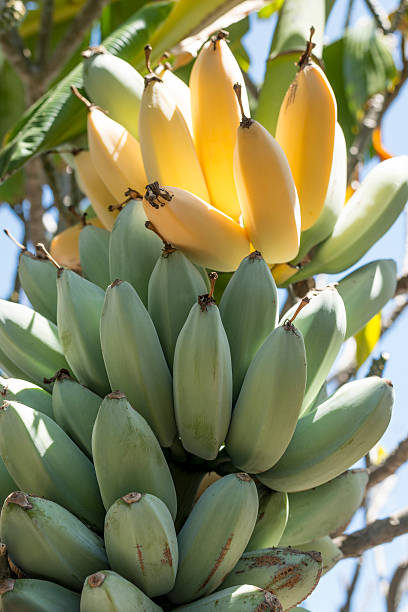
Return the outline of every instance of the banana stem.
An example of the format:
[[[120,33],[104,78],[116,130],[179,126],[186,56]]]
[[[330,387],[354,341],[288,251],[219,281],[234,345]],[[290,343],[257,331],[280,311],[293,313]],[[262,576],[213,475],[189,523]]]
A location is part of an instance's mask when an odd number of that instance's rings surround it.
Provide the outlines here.
[[[145,63],[147,71],[147,75],[146,75],[144,80],[145,88],[152,82],[154,81],[158,82],[162,82],[162,79],[151,69],[150,59],[152,51],[152,45],[148,44],[144,46],[145,59]]]
[[[24,251],[28,250],[27,249],[24,245],[17,241],[17,239],[10,233],[8,229],[5,229],[3,230],[7,237],[12,240],[13,243],[24,252]]]
[[[209,295],[208,293],[209,298],[213,299],[214,292],[215,288],[215,284],[218,277],[218,275],[216,272],[212,272],[209,274],[210,284],[210,288]]]
[[[212,36],[210,40],[213,45],[214,52],[216,49],[216,43],[221,40],[225,40],[227,43],[228,41],[229,32],[225,30],[220,30],[216,35]]]
[[[167,257],[170,253],[174,252],[177,250],[172,244],[167,241],[164,237],[157,229],[154,224],[150,221],[146,221],[145,223],[145,227],[149,230],[153,231],[162,241],[164,246],[163,245],[163,249],[162,253],[163,257]]]
[[[299,71],[305,68],[310,62],[311,57],[313,49],[316,45],[316,44],[312,42],[312,38],[315,32],[314,26],[311,26],[310,31],[310,35],[309,39],[306,43],[306,48],[302,55],[297,63],[298,68],[299,66]]]
[[[74,85],[71,85],[71,90],[74,95],[82,102],[83,102],[89,111],[96,107],[95,106],[95,105],[91,103],[88,99],[84,97]]]
[[[252,119],[248,117],[246,117],[243,106],[242,99],[242,88],[241,84],[237,82],[233,86],[234,91],[237,97],[237,98],[241,113],[241,120],[240,127],[244,128],[248,128],[250,127],[252,123]]]
[[[37,249],[42,252],[43,252],[47,259],[56,267],[58,271],[62,271],[64,269],[52,256],[48,251],[46,248],[43,243],[37,243],[36,245],[36,249]]]
[[[301,310],[308,304],[310,303],[310,298],[308,297],[304,297],[299,304],[296,310],[290,319],[287,319],[284,324],[284,326],[288,328],[286,329],[292,329],[293,331],[293,322],[296,318]]]

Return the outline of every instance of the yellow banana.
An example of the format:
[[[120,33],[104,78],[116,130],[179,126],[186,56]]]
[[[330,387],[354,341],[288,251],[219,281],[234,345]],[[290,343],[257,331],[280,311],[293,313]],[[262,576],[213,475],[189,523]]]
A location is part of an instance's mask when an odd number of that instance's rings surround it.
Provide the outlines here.
[[[139,118],[139,134],[142,153],[147,176],[149,182],[157,180],[162,184],[171,184],[191,192],[205,200],[209,199],[207,187],[194,146],[190,130],[179,107],[158,75],[151,72],[145,78],[145,87],[141,102]],[[146,62],[149,70],[150,47],[146,46]]]
[[[75,168],[79,176],[81,187],[91,204],[98,218],[106,229],[111,231],[116,217],[119,211],[117,210],[110,211],[108,206],[116,204],[116,199],[105,185],[92,162],[90,151],[82,150],[77,153],[74,158]]]
[[[299,248],[301,219],[298,196],[288,161],[282,148],[278,143],[261,124],[245,115],[241,99],[241,85],[237,82],[234,87],[242,112],[242,119],[238,129],[234,157],[234,173],[238,195],[244,222],[252,244],[260,251],[267,263],[284,263],[296,256]]]
[[[148,185],[143,204],[147,216],[164,239],[185,253],[195,264],[221,271],[232,271],[236,269],[243,258],[249,254],[250,246],[245,229],[228,216],[193,194],[176,187],[162,187],[156,182]]]
[[[99,175],[117,201],[122,202],[125,198],[125,193],[130,187],[142,193],[147,182],[139,143],[123,126],[107,116],[104,112],[81,95],[76,88],[72,87],[73,92],[88,108],[88,143],[92,161]]]
[[[194,64],[190,80],[192,119],[195,144],[199,160],[204,173],[210,195],[210,201],[213,206],[237,220],[241,214],[233,171],[233,155],[240,118],[240,109],[233,90],[234,83],[239,82],[242,87],[242,97],[245,114],[249,115],[249,105],[241,71],[225,40],[227,33],[222,31],[203,46]]]
[[[79,247],[79,239],[80,233],[84,226],[84,223],[78,223],[57,234],[51,241],[50,252],[52,256],[61,266],[77,271],[81,271]],[[103,228],[101,221],[97,218],[89,219],[89,224],[90,224],[96,227]]]
[[[192,125],[191,102],[190,88],[185,82],[172,72],[172,70],[169,64],[165,63],[164,65],[160,65],[155,71],[165,85],[165,88],[173,99],[181,112],[192,135],[193,133]]]
[[[337,112],[336,100],[329,82],[321,68],[311,61],[310,56],[314,45],[310,38],[305,51],[298,62],[299,70],[288,90],[281,106],[276,129],[276,139],[286,153],[299,196],[302,222],[302,231],[311,227],[317,220],[323,208],[330,177],[332,162]],[[311,38],[314,31],[312,27]]]

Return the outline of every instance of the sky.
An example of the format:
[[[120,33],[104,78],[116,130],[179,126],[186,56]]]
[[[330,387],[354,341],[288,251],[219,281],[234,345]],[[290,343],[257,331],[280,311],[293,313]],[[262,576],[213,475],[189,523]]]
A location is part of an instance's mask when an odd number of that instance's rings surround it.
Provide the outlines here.
[[[408,391],[407,361],[405,350],[408,333],[408,309],[374,350],[375,356],[386,350],[390,355],[385,375],[393,381],[396,394],[396,401],[390,426],[380,443],[389,452],[408,435],[407,403]],[[385,612],[383,592],[384,578],[388,579],[400,561],[408,559],[408,536],[403,536],[392,543],[378,548],[365,554],[363,575],[353,601],[352,612],[368,609],[372,612]],[[321,580],[316,590],[303,606],[313,612],[338,612],[344,602],[345,588],[348,584],[355,560],[346,560],[341,562]],[[408,88],[406,85],[398,98],[389,109],[383,121],[383,140],[387,149],[394,154],[408,154]],[[250,75],[257,84],[262,82],[265,65],[276,19],[261,20],[252,15],[250,29],[244,40],[251,62]],[[405,227],[405,215],[402,215],[381,240],[359,261],[358,266],[378,258],[395,258],[400,268],[404,253]],[[408,465],[399,470],[398,475],[390,484],[394,488],[383,492],[383,504],[379,513],[379,518],[408,505]],[[0,286],[0,297],[7,297],[14,282],[13,278],[18,250],[1,231],[0,236],[0,259],[1,263]],[[348,0],[337,0],[326,29],[326,41],[331,42],[340,36],[345,20]],[[18,239],[22,239],[21,221],[12,213],[8,205],[1,205],[0,210],[0,228],[7,227]],[[352,23],[367,13],[365,1],[355,0],[352,16]],[[359,529],[362,525],[362,518],[359,510],[348,530]],[[381,0],[382,5],[390,12],[399,3],[392,0]],[[408,595],[401,602],[400,610],[406,612],[408,608]],[[49,201],[49,189],[44,187],[44,198]],[[362,366],[361,375],[365,374],[368,366]],[[338,280],[344,275],[340,274],[331,278]]]

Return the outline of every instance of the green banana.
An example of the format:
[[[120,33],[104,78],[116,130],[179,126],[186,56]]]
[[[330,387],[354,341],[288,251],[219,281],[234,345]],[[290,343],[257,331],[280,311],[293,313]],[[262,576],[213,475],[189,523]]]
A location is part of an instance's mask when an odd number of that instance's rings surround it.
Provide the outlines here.
[[[174,407],[178,432],[184,448],[199,457],[209,460],[215,459],[221,445],[224,441],[230,424],[232,405],[232,381],[231,358],[227,337],[222,324],[219,311],[211,294],[200,295],[197,303],[193,305],[177,339],[174,357],[173,376]]]
[[[283,610],[287,610],[302,602],[314,589],[319,581],[322,569],[322,560],[319,552],[304,552],[291,548],[268,548],[244,553],[232,571],[225,579],[220,587],[224,588],[251,583],[272,593],[278,598],[282,606]]]
[[[173,405],[172,380],[153,322],[134,288],[129,283],[117,280],[113,282],[107,289],[100,322],[100,333],[102,352],[112,389],[119,389],[124,392],[133,408],[145,418],[162,445],[166,447],[171,446],[176,434]]]
[[[224,589],[189,604],[177,607],[175,610],[187,612],[198,612],[202,611],[215,612],[246,612],[263,611],[282,612],[282,607],[278,599],[270,593],[260,588],[249,585],[240,585],[242,586]]]
[[[72,371],[79,382],[85,385],[98,394],[102,396],[109,392],[110,388],[102,355],[99,329],[99,325],[104,299],[104,293],[102,289],[68,269],[61,269],[58,274],[57,283],[58,298],[57,317],[59,334],[64,353]],[[54,372],[62,367],[54,368]]]
[[[84,84],[86,91],[93,103],[107,111],[110,117],[122,125],[137,139],[138,135],[139,109],[144,87],[144,78],[128,62],[110,53],[103,46],[91,47],[83,53],[84,59],[83,68]]]
[[[334,286],[328,286],[322,290],[315,291],[312,295],[309,305],[300,312],[296,319],[296,325],[303,336],[306,350],[307,370],[306,388],[301,413],[305,411],[318,393],[328,374],[336,358],[344,340],[347,324],[345,307],[342,299]],[[285,318],[290,318],[296,310],[298,305],[296,304],[286,313]]]
[[[270,332],[276,327],[278,314],[278,298],[276,285],[270,270],[259,251],[255,251],[248,256],[244,258],[228,284],[222,296],[219,307],[223,324],[228,338],[231,352],[233,383],[233,400],[237,398],[249,366],[256,352]]]
[[[21,253],[19,260],[18,273],[20,283],[35,311],[36,311],[54,323],[57,321],[57,292],[56,285],[57,271],[54,265],[48,260],[40,256],[35,256],[26,250]]]
[[[302,269],[290,278],[290,283],[296,282],[321,272],[330,273],[336,273],[347,269],[361,258],[373,244],[377,242],[391,226],[402,211],[408,199],[408,156],[397,156],[382,162],[374,167],[351,197],[341,212],[330,237],[315,248],[312,261],[304,265]]]
[[[84,277],[91,282],[105,290],[110,283],[109,272],[109,254],[110,232],[106,229],[101,228],[90,225],[86,225],[81,231],[79,237],[79,244],[80,262]]]
[[[10,493],[18,489],[18,487],[14,481],[11,477],[3,461],[0,456],[0,508],[1,508],[5,500]]]
[[[238,473],[226,476],[211,485],[198,500],[178,536],[179,552],[179,565],[175,586],[168,596],[173,603],[186,603],[210,593],[220,585],[223,579],[234,567],[246,547],[256,521],[258,509],[258,497],[255,484],[247,474]]]
[[[343,132],[340,124],[336,121],[335,135],[332,166],[329,183],[323,209],[318,219],[311,228],[301,233],[300,245],[298,254],[292,263],[295,264],[301,261],[315,245],[323,241],[330,235],[343,208],[345,203],[347,180],[347,148]]]
[[[109,509],[106,515],[104,536],[105,544],[110,566],[122,576],[132,582],[151,598],[168,593],[174,587],[178,563],[178,548],[176,532],[172,518],[166,506],[160,499],[153,495],[132,492],[117,500]]]
[[[321,58],[326,11],[325,0],[316,0],[306,3],[301,0],[285,0],[279,15],[278,21],[274,34],[268,59],[264,81],[260,93],[255,118],[274,136],[276,125],[281,105],[287,90],[295,77],[297,70],[296,62],[304,51],[306,43],[309,38],[311,25],[316,31],[313,40],[317,44],[313,50],[314,55]]]
[[[24,305],[6,301],[0,299],[0,343],[2,350],[10,361],[18,364],[18,368],[24,372],[24,377],[42,387],[49,389],[49,385],[44,382],[44,378],[51,378],[57,369],[68,367],[61,346],[56,325],[38,313]]]
[[[50,394],[42,388],[25,380],[14,378],[9,378],[5,379],[0,376],[0,396],[3,400],[10,401],[16,401],[35,409],[45,414],[51,418],[54,418],[52,403],[52,398]]]
[[[79,595],[50,581],[31,579],[5,579],[0,584],[0,603],[2,612],[79,612],[80,608],[80,599]]]
[[[369,263],[359,268],[341,280],[336,287],[344,302],[347,318],[347,327],[345,339],[353,336],[365,326],[368,321],[383,308],[388,301],[394,296],[397,282],[397,267],[395,261],[390,259],[381,259]]]
[[[289,319],[285,323],[271,332],[257,352],[249,367],[234,409],[226,442],[226,449],[234,464],[239,468],[252,473],[260,473],[272,467],[280,458],[285,451],[291,439],[297,423],[304,396],[306,380],[306,359],[305,346],[302,335]]]
[[[63,507],[51,501],[38,497],[30,496],[20,491],[15,491],[6,500],[1,513],[1,537],[7,548],[10,558],[24,573],[34,577],[49,579],[76,591],[80,590],[87,575],[108,564],[103,540]]]
[[[176,342],[181,329],[198,295],[207,293],[207,287],[198,269],[180,250],[164,250],[157,261],[150,277],[148,288],[148,310],[156,329],[168,366],[172,370]]]
[[[175,489],[169,469],[159,444],[148,424],[140,414],[131,406],[122,393],[114,392],[104,399],[99,410],[94,426],[92,438],[92,449],[96,473],[103,502],[107,509],[120,497],[131,491],[138,491],[155,495],[165,502],[174,520],[176,513],[177,502]]]
[[[143,303],[147,308],[148,300],[148,285],[151,274],[161,253],[162,242],[156,234],[144,226],[147,220],[141,201],[131,200],[125,207],[118,216],[113,227],[110,240],[109,255],[110,280],[120,279],[128,282],[134,287]]]
[[[101,528],[104,520],[104,512],[99,493],[93,465],[54,421],[45,415],[31,408],[17,402],[4,402],[0,410],[0,453],[9,473],[20,489],[30,490],[32,494],[44,497],[62,505],[88,524]]]
[[[325,536],[301,545],[297,545],[298,550],[309,551],[319,551],[322,557],[322,575],[328,572],[343,556],[342,551],[340,550],[329,536]]]
[[[272,489],[289,492],[303,491],[323,484],[334,478],[346,470],[367,453],[382,436],[388,425],[394,400],[394,392],[390,381],[374,376],[348,383],[339,388],[331,397],[313,412],[305,415],[299,421],[292,439],[285,453],[273,468],[258,476],[261,482]]]
[[[8,376],[23,379],[27,378],[27,374],[20,369],[17,365],[15,365],[9,357],[7,357],[0,347],[0,371]]]
[[[348,524],[355,512],[360,506],[363,499],[368,479],[368,474],[366,470],[351,470],[345,472],[327,483],[305,491],[294,493],[289,493],[289,515],[285,530],[279,543],[280,546],[296,546],[329,534]]]
[[[52,406],[55,420],[58,424],[89,457],[92,457],[92,434],[93,426],[102,400],[103,399],[82,385],[73,380],[68,371],[60,370],[56,375],[52,395]]]
[[[289,514],[289,510],[288,495],[283,492],[277,492],[263,491],[261,494],[258,489],[259,501],[259,508],[257,521],[245,551],[250,551],[273,547],[278,545],[285,530]]]
[[[134,585],[115,572],[107,570],[102,570],[90,576],[85,580],[81,595],[81,601],[80,612],[134,612],[138,610],[145,612],[162,612],[162,608],[157,605],[151,600],[139,589]]]

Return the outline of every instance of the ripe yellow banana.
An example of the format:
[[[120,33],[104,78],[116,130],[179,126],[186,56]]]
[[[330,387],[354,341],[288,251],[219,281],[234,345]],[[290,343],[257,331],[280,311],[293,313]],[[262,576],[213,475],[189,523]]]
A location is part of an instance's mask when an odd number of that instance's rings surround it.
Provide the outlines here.
[[[179,107],[157,74],[150,72],[145,78],[145,87],[141,102],[139,118],[139,134],[142,153],[147,176],[149,182],[158,181],[162,184],[171,184],[191,192],[205,200],[209,199],[207,187],[194,146],[190,130]],[[150,47],[146,45],[146,62],[149,69]]]
[[[237,220],[241,214],[233,171],[233,155],[236,139],[236,133],[240,120],[240,109],[233,90],[234,83],[239,82],[242,87],[242,97],[245,114],[249,115],[249,105],[241,71],[225,40],[227,33],[222,31],[203,46],[194,64],[190,80],[192,119],[195,145],[208,188],[212,205]]]
[[[286,153],[299,196],[302,222],[302,231],[311,227],[317,220],[323,208],[331,172],[337,112],[336,100],[329,82],[321,68],[311,61],[310,55],[314,45],[310,38],[306,50],[298,62],[299,70],[288,90],[281,106],[276,129],[276,139]],[[311,35],[315,32],[312,27]]]
[[[55,235],[51,242],[50,249],[50,253],[55,260],[62,266],[77,271],[81,271],[79,247],[79,239],[80,233],[84,226],[84,223],[78,223]],[[102,228],[103,226],[101,222],[98,218],[92,218],[88,223],[96,227]]]
[[[241,99],[241,86],[237,82],[234,86],[242,112],[242,119],[238,129],[234,157],[234,172],[238,195],[244,222],[252,244],[260,251],[267,263],[284,263],[296,256],[299,248],[301,219],[298,196],[288,161],[282,148],[278,143],[261,124],[245,115]]]
[[[88,108],[88,143],[92,161],[102,180],[118,202],[122,202],[125,198],[125,193],[130,187],[142,193],[147,182],[139,143],[124,127],[109,117],[105,113],[82,96],[75,87],[71,87],[73,92]]]
[[[181,112],[192,135],[193,134],[192,123],[190,88],[183,80],[173,73],[169,64],[165,63],[164,65],[160,65],[155,71],[165,85],[165,88],[173,99]]]
[[[245,229],[225,214],[195,195],[176,187],[162,187],[156,182],[147,186],[147,190],[143,201],[143,205],[147,216],[164,239],[185,253],[195,264],[221,271],[232,271],[236,269],[243,258],[249,254],[250,246]]]
[[[116,204],[116,199],[105,185],[92,162],[90,151],[82,150],[75,155],[75,168],[79,176],[81,187],[89,200],[98,218],[106,229],[112,230],[115,219],[118,214],[118,210],[109,211],[109,206]]]

